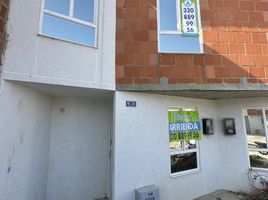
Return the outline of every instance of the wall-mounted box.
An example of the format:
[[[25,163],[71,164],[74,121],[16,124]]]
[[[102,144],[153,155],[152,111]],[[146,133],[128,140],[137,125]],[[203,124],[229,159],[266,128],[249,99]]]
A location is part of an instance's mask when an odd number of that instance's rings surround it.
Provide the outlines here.
[[[235,121],[234,118],[224,118],[223,121],[223,125],[224,133],[227,135],[235,135],[236,133],[235,125]]]
[[[142,188],[135,189],[135,200],[160,200],[159,197],[159,188],[153,185],[149,185],[151,186],[140,187]]]
[[[213,135],[214,133],[214,126],[213,119],[211,118],[205,118],[203,119],[202,120],[203,134],[208,135]]]

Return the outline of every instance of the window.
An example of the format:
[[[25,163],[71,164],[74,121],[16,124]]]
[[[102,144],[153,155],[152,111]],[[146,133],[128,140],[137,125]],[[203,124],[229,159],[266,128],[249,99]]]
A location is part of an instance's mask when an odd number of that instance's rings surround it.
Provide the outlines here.
[[[187,141],[170,142],[170,154],[171,170],[171,174],[175,175],[185,171],[189,171],[190,172],[194,170],[195,171],[199,169],[198,158],[199,157],[198,152],[198,142],[194,140],[192,140],[185,142]]]
[[[41,19],[40,34],[43,35],[63,40],[81,44],[89,46],[96,47],[97,29],[97,6],[98,0],[43,0],[43,6],[41,14]]]
[[[201,24],[199,8],[199,0],[158,0],[158,47],[160,52],[165,53],[203,53],[203,45],[202,47],[200,32],[201,34]]]
[[[249,155],[250,165],[253,168],[268,168],[268,150],[267,145],[268,127],[267,129],[268,121],[268,109],[264,108],[252,108],[244,110],[244,115],[246,132]]]
[[[171,109],[169,111],[169,135],[170,157],[171,175],[174,176],[186,174],[199,171],[200,168],[199,163],[199,157],[198,142],[201,138],[201,125],[200,125],[198,112],[189,110],[183,111]]]

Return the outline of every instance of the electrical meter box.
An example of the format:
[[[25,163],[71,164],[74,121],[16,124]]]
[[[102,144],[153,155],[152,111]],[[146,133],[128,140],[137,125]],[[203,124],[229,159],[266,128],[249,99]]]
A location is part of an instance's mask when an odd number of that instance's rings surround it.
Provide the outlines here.
[[[147,186],[139,188],[135,190],[135,200],[160,200],[159,195],[159,188],[153,185],[149,185],[151,186]]]
[[[236,133],[235,122],[234,118],[225,118],[223,119],[223,123],[224,133],[227,135],[235,135]]]
[[[213,135],[214,133],[213,119],[211,118],[204,118],[203,120],[202,118],[203,133],[203,134],[208,135]]]

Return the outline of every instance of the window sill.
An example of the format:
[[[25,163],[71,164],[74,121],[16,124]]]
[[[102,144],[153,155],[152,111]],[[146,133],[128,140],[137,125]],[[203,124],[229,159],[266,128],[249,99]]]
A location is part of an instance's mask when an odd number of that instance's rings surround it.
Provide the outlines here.
[[[267,173],[268,172],[268,168],[262,168],[252,167],[248,170],[252,171],[263,172]]]
[[[46,35],[44,34],[38,33],[37,35],[40,37],[49,38],[49,39],[61,41],[74,44],[77,45],[78,45],[91,48],[96,49],[97,49],[97,46],[92,46],[81,43],[68,40],[55,37]]]
[[[193,55],[193,54],[196,55],[201,55],[206,54],[202,51],[203,52],[175,52],[169,51],[171,52],[167,51],[158,51],[159,54],[185,54],[190,55],[188,54]]]
[[[175,178],[184,176],[194,174],[199,173],[202,171],[199,169],[192,169],[194,170],[189,170],[181,172],[175,173],[170,175],[171,178]]]

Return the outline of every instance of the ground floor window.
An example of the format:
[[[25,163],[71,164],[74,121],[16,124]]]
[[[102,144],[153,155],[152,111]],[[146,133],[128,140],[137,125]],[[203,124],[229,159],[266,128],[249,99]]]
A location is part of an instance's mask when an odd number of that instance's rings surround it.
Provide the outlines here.
[[[175,145],[177,146],[181,146],[178,148],[173,148],[174,144],[170,143],[171,149],[170,155],[171,167],[171,174],[177,174],[181,172],[192,170],[195,170],[199,168],[198,163],[198,156],[197,141],[191,140],[193,141],[184,142],[180,142],[180,145]]]
[[[194,172],[198,171],[200,167],[199,164],[199,155],[198,142],[201,138],[201,127],[199,119],[199,115],[197,111],[187,110],[178,110],[170,109],[169,112],[169,135],[170,157],[171,175],[173,176],[185,174]]]
[[[248,148],[249,155],[250,165],[253,168],[264,168],[268,169],[268,150],[267,145],[268,127],[267,129],[268,121],[268,108],[249,108],[244,110],[244,115],[246,131]]]

